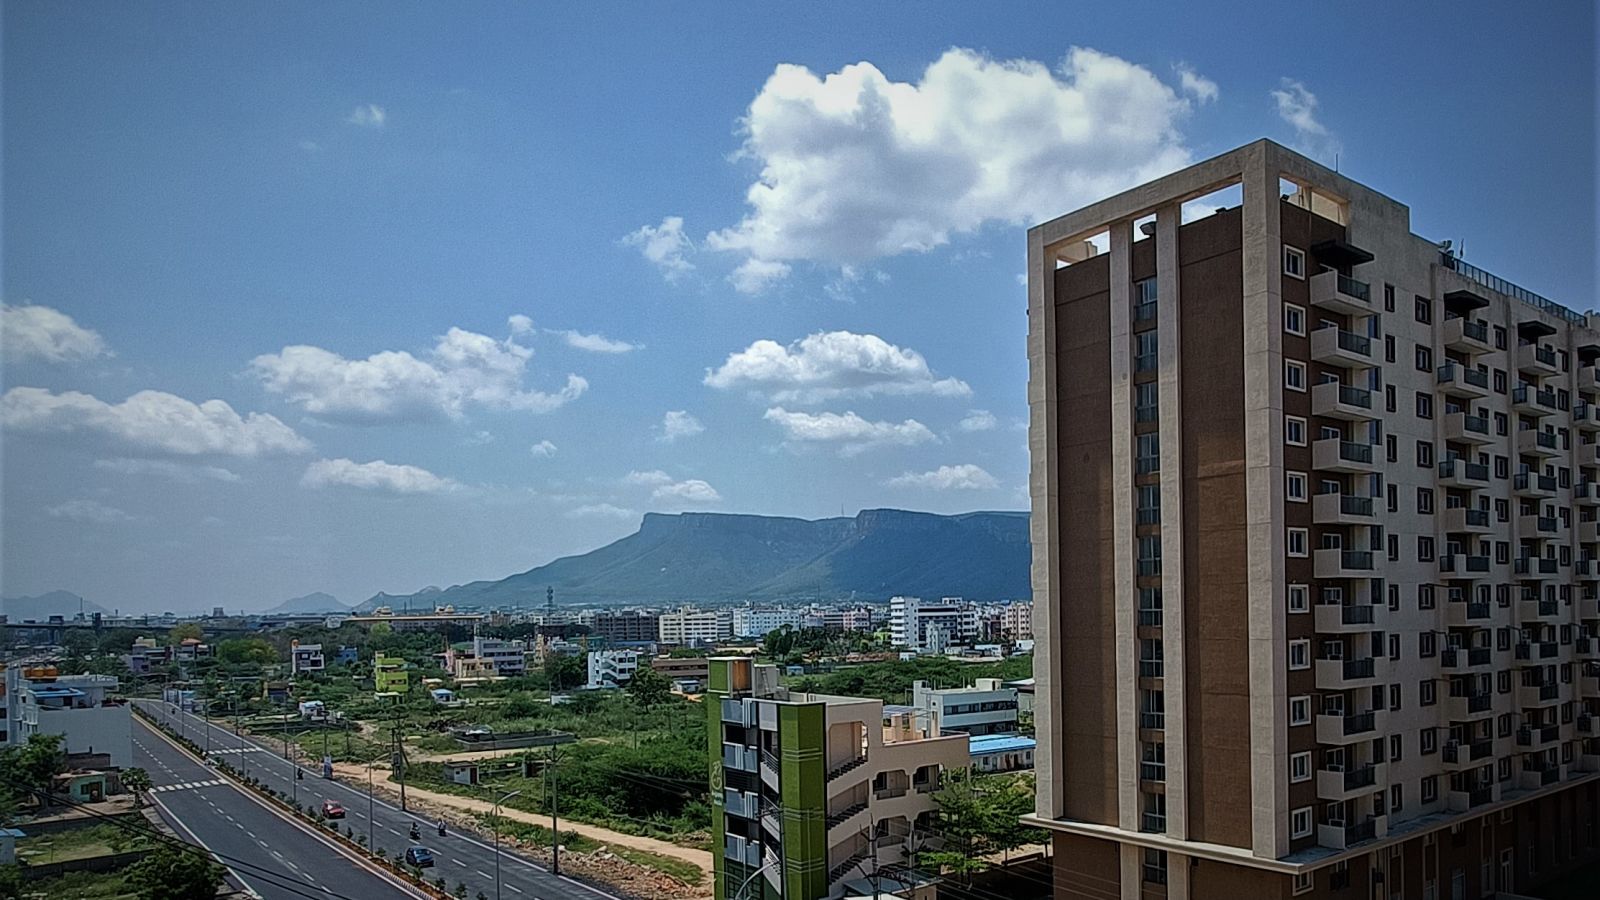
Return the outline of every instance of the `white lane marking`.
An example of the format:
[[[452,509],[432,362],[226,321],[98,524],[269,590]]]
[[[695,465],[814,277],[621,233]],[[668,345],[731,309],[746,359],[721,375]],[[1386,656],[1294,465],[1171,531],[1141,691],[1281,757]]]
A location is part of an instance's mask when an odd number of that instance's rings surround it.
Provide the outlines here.
[[[152,802],[180,829],[188,835],[194,843],[208,851],[220,863],[220,857],[184,823],[158,798],[152,798]],[[262,896],[237,870],[229,865],[228,870],[239,883],[256,897]]]

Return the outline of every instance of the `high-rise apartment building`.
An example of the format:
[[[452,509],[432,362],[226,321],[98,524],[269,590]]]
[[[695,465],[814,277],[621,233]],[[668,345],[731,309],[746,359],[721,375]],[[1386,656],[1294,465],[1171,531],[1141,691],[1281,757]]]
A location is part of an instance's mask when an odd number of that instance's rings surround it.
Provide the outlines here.
[[[978,635],[978,615],[975,605],[958,597],[948,597],[933,601],[913,597],[897,596],[891,598],[889,623],[891,643],[895,646],[930,652],[943,652],[946,646],[973,641]]]
[[[1476,897],[1528,887],[1600,855],[1600,523],[1600,330],[1600,323],[1469,265],[1411,230],[1408,207],[1270,142],[1261,140],[1029,230],[1031,472],[1039,791],[1035,823],[1053,830],[1056,897]]]

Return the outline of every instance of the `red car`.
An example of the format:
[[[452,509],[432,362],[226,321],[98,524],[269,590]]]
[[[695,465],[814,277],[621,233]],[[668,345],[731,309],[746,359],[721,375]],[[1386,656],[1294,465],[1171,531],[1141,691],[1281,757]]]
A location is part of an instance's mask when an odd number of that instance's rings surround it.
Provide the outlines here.
[[[328,800],[323,803],[322,808],[323,815],[327,818],[344,818],[346,814],[346,810],[339,802]]]

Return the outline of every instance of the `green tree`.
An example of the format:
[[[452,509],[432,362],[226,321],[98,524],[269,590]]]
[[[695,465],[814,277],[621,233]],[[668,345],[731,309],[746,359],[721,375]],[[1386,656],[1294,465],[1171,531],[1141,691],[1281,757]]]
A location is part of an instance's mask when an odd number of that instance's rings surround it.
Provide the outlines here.
[[[222,641],[216,649],[216,658],[224,664],[237,665],[252,663],[259,664],[270,664],[278,661],[278,653],[269,642],[259,638],[238,638]]]
[[[945,772],[934,798],[937,812],[935,829],[945,841],[944,850],[919,853],[920,864],[961,878],[970,883],[971,875],[990,866],[986,857],[1044,840],[1041,831],[1021,825],[1020,817],[1033,809],[1032,780],[1027,776],[1014,777],[1001,775],[977,777],[967,768]]]
[[[142,807],[143,803],[142,792],[148,791],[152,784],[150,777],[145,769],[138,767],[133,767],[123,771],[121,777],[122,785],[134,794],[136,807]]]
[[[527,692],[519,692],[511,695],[507,700],[502,708],[507,718],[530,718],[538,713],[538,703]]]
[[[24,745],[11,745],[0,749],[0,789],[9,795],[8,807],[14,810],[22,798],[31,795],[38,798],[41,806],[48,806],[49,796],[55,776],[65,771],[65,752],[62,746],[64,736],[57,734],[33,734]]]
[[[163,843],[150,854],[127,869],[125,882],[136,889],[140,897],[149,900],[212,900],[225,877],[227,871],[204,852],[181,850],[171,844]]]
[[[22,873],[20,864],[0,866],[0,900],[22,900],[27,882]]]
[[[178,625],[170,630],[168,636],[168,643],[172,645],[178,645],[182,640],[192,638],[198,640],[203,638],[203,631],[200,625],[196,623],[190,622]]]
[[[667,700],[671,693],[671,685],[668,679],[647,663],[638,667],[627,684],[627,689],[636,703],[644,709],[649,709]]]
[[[587,669],[585,660],[580,656],[552,655],[546,658],[545,669],[551,691],[558,691],[576,686],[582,683],[586,676]]]

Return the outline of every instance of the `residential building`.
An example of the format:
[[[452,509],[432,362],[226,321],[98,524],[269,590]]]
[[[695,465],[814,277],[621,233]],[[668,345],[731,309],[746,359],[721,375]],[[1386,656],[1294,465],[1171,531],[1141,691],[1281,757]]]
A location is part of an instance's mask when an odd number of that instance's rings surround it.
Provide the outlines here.
[[[133,765],[130,712],[125,702],[109,697],[121,687],[118,678],[105,675],[61,675],[53,664],[8,666],[4,672],[4,720],[0,725],[5,742],[22,746],[33,734],[61,734],[64,738],[63,748],[69,756],[93,757],[115,768]]]
[[[709,674],[708,658],[704,657],[683,657],[660,656],[650,659],[651,669],[671,680],[682,693],[698,693],[702,691]]]
[[[594,615],[589,625],[593,636],[602,639],[610,645],[648,643],[659,640],[658,617],[655,613],[637,610],[624,610],[615,612],[605,612]]]
[[[925,839],[936,809],[932,796],[944,771],[969,765],[966,736],[931,736],[912,713],[887,715],[879,700],[791,692],[779,686],[777,669],[742,657],[710,659],[710,679],[706,699],[712,787],[715,898],[724,900],[819,900],[896,889],[895,870],[904,868],[915,828]]]
[[[297,640],[292,642],[290,658],[291,674],[296,675],[303,673],[321,673],[325,668],[325,660],[321,644],[302,644]]]
[[[444,666],[456,680],[470,679],[475,680],[514,677],[526,674],[526,658],[527,652],[524,642],[520,640],[506,640],[475,636],[470,645],[448,648],[443,655]]]
[[[949,597],[936,601],[927,601],[920,598],[896,596],[890,600],[890,637],[893,645],[931,653],[941,653],[949,646],[971,641],[978,636],[978,618],[975,606],[955,597]]]
[[[406,694],[409,690],[409,674],[406,661],[399,657],[390,657],[380,653],[374,654],[373,665],[374,687],[376,693],[380,695],[393,694]]]
[[[974,735],[969,738],[969,753],[971,769],[976,773],[992,773],[1033,769],[1037,742],[1034,738],[1012,733],[998,733],[981,736]]]
[[[700,610],[686,605],[675,611],[663,613],[658,618],[659,641],[664,644],[682,646],[704,646],[731,639],[733,630],[731,610]]]
[[[1472,266],[1411,231],[1408,207],[1277,145],[1260,140],[1029,230],[1030,415],[1038,798],[1032,823],[1053,831],[1056,897],[1472,897],[1519,892],[1600,856],[1600,533],[1600,416],[1600,323]]]
[[[644,654],[637,650],[629,649],[604,649],[590,651],[586,658],[588,678],[585,687],[589,689],[610,689],[625,686],[633,677]]]
[[[1016,688],[1005,686],[997,678],[980,678],[970,687],[939,689],[932,688],[924,681],[914,681],[912,693],[912,706],[929,716],[931,729],[938,734],[966,733],[975,736],[1014,733],[1018,730],[1018,705]]]
[[[732,637],[762,637],[771,632],[785,627],[800,628],[807,615],[807,610],[793,607],[757,608],[740,607],[732,610],[730,614]]]
[[[1031,640],[1033,636],[1032,625],[1033,605],[1031,601],[1017,601],[1005,605],[999,609],[999,639],[1011,642]]]

